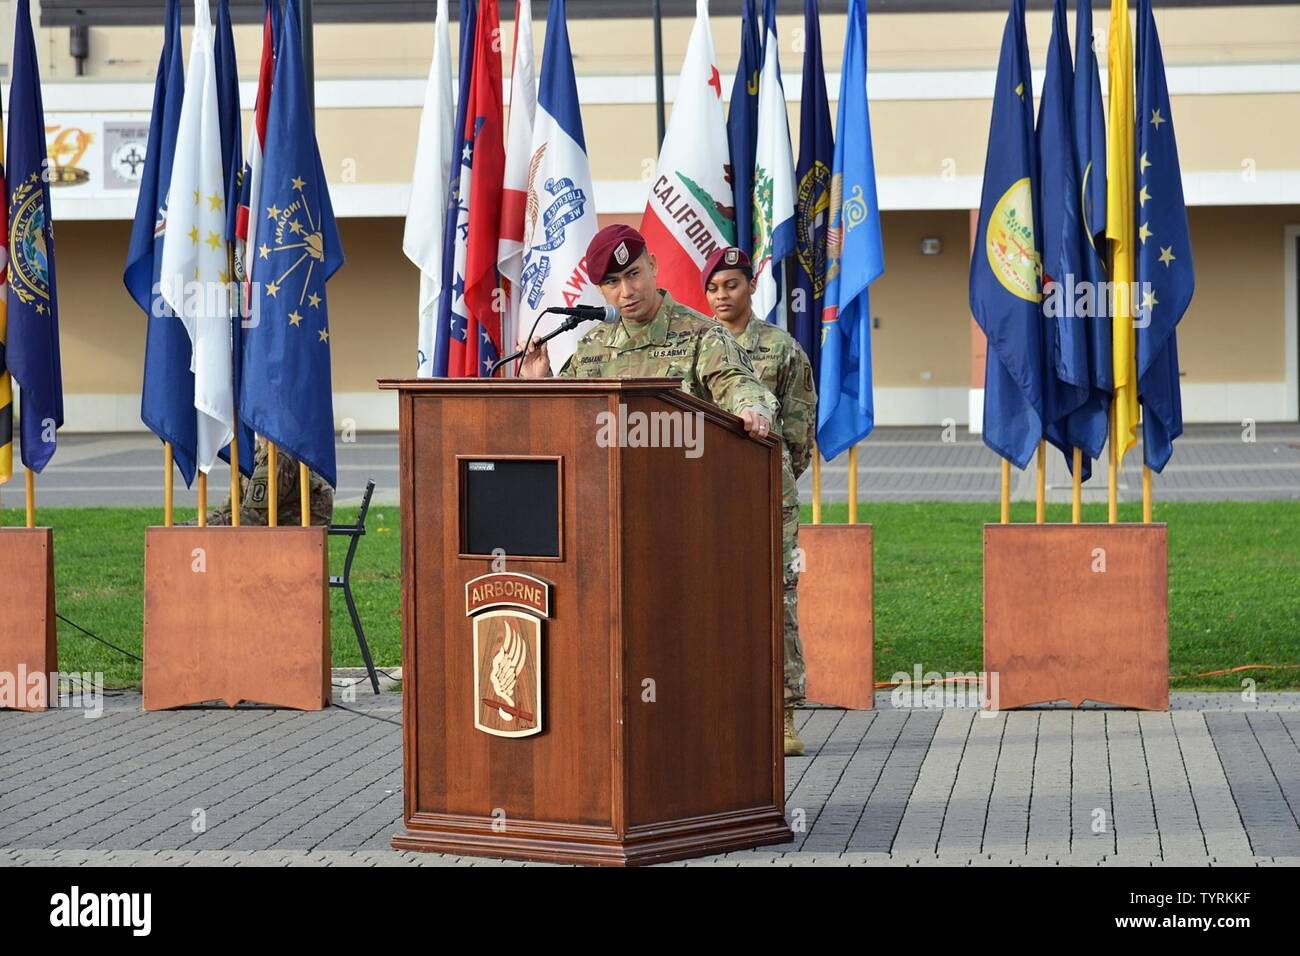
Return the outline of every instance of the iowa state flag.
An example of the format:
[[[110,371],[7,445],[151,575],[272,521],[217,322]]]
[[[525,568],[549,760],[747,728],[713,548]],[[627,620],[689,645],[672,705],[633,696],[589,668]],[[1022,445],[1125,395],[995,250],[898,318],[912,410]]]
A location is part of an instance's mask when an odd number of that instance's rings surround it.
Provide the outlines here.
[[[257,237],[253,319],[245,337],[245,360],[239,414],[255,430],[321,475],[331,486],[336,484],[329,325],[325,283],[343,263],[343,252],[322,167],[304,78],[297,0],[285,4],[283,35],[279,44],[266,125],[265,155]]]
[[[705,262],[716,249],[733,244],[735,232],[733,190],[727,174],[730,161],[722,104],[721,79],[709,26],[707,0],[697,0],[697,13],[678,83],[677,91],[641,228],[650,253],[657,258],[659,282],[676,300],[707,315],[710,311],[699,276]]]
[[[602,296],[586,272],[585,250],[598,229],[597,217],[566,19],[566,0],[550,0],[536,119],[533,130],[526,196],[523,267],[518,291],[520,299],[520,336],[526,335],[544,308],[603,304]],[[584,330],[575,329],[554,338],[548,346],[553,366],[558,368],[573,353]],[[540,316],[537,335],[547,334],[564,319],[554,314]]]

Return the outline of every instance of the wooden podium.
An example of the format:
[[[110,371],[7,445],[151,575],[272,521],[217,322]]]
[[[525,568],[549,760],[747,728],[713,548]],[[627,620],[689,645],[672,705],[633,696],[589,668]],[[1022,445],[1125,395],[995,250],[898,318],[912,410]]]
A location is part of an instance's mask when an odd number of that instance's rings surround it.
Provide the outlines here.
[[[780,457],[776,439],[749,439],[738,419],[682,392],[675,380],[462,380],[380,381],[399,393],[402,503],[405,831],[392,838],[394,848],[621,866],[649,863],[791,840],[783,813]]]

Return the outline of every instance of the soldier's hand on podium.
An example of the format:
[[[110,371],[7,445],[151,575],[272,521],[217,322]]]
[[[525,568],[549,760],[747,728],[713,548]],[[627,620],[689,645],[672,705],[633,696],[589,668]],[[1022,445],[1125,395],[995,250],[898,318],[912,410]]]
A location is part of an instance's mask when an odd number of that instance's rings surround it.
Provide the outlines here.
[[[522,360],[519,371],[519,378],[535,378],[550,377],[552,373],[548,351],[545,343],[539,343],[538,338],[533,338],[528,345],[527,351]]]
[[[756,409],[748,408],[741,411],[740,416],[744,422],[747,433],[751,436],[758,437],[764,437],[771,433],[771,422]]]

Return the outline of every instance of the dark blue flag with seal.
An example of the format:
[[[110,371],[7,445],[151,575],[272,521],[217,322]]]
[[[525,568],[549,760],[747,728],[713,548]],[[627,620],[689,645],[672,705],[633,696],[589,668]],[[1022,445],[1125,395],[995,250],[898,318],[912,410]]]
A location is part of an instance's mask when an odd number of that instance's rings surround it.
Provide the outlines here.
[[[165,303],[158,289],[168,194],[184,90],[179,1],[168,0],[164,20],[164,42],[157,73],[144,167],[138,193],[136,213],[123,278],[130,295],[145,314],[147,324],[140,419],[161,441],[172,443],[174,461],[187,487],[195,477],[197,450],[197,422],[194,404],[194,376],[191,370],[192,343],[182,323]]]
[[[1135,315],[1139,401],[1142,406],[1143,449],[1145,465],[1160,473],[1171,458],[1173,441],[1182,434],[1183,425],[1176,339],[1176,328],[1193,296],[1195,280],[1189,229],[1162,52],[1150,0],[1139,0],[1137,16],[1136,68],[1137,176],[1136,221],[1139,225],[1135,277],[1137,284]]]
[[[1032,77],[1024,25],[1024,0],[1012,0],[1003,38],[996,80],[979,218],[971,264],[969,288],[971,312],[988,339],[984,399],[983,442],[995,452],[1022,469],[1030,463],[1044,434],[1043,380],[1044,368],[1041,302],[1041,255],[1036,225],[1042,221],[1038,209],[1038,165],[1034,130]]]
[[[56,452],[57,431],[64,419],[55,268],[55,251],[46,160],[45,123],[35,43],[28,0],[18,0],[9,99],[9,131],[6,160],[9,222],[7,365],[21,392],[21,455],[24,466],[39,474]]]
[[[1062,452],[1072,472],[1074,445],[1069,434],[1069,417],[1085,403],[1091,393],[1085,320],[1077,313],[1075,292],[1082,259],[1079,180],[1075,164],[1072,109],[1073,75],[1064,0],[1055,0],[1044,87],[1041,98],[1036,133],[1039,158],[1042,262],[1043,277],[1044,425],[1046,439]],[[1083,457],[1081,481],[1091,477],[1091,457]]]
[[[752,195],[758,130],[759,82],[762,65],[759,14],[756,0],[741,0],[741,52],[728,106],[727,125],[728,144],[735,209],[736,245],[749,255],[753,254],[753,206]]]
[[[229,0],[219,0],[214,41],[215,53],[214,57],[227,210],[226,240],[228,250],[235,239],[243,169],[239,82],[229,5]],[[255,433],[246,423],[236,420],[235,434],[238,441],[240,472],[252,477]],[[242,375],[242,346],[243,330],[241,318],[237,313],[232,324],[232,367],[234,394],[238,397]],[[228,446],[219,453],[222,460],[230,462],[230,452]],[[237,274],[233,270],[227,277],[227,281],[234,281]],[[240,295],[231,295],[230,302],[240,302]]]
[[[477,0],[464,0],[460,3],[458,91],[453,129],[453,144],[457,149],[453,155],[447,199],[447,214],[444,226],[444,244],[443,279],[438,299],[435,321],[435,341],[432,374],[435,378],[448,376],[450,348],[454,319],[452,305],[457,293],[455,261],[457,244],[457,232],[461,213],[465,211],[460,193],[462,164],[459,159],[461,151],[470,147],[464,135],[465,119],[470,97],[477,19]]]
[[[790,331],[803,348],[812,363],[814,381],[820,382],[821,322],[826,285],[827,238],[834,145],[820,38],[818,0],[805,0],[805,42],[801,99],[800,149],[796,169],[795,222],[796,245]]]
[[[1106,248],[1107,180],[1106,121],[1103,112],[1098,62],[1093,37],[1092,0],[1079,0],[1076,16],[1075,58],[1071,108],[1072,136],[1079,195],[1078,214],[1079,236],[1078,281],[1086,282],[1093,293],[1090,315],[1080,319],[1087,337],[1089,397],[1068,416],[1067,431],[1070,444],[1081,449],[1086,459],[1100,459],[1107,439],[1113,375],[1112,331],[1110,314],[1097,293],[1108,279],[1105,255]]]
[[[334,487],[337,481],[326,282],[343,263],[343,252],[322,166],[306,86],[301,49],[298,0],[287,0],[269,108],[260,208],[254,211],[263,225],[257,235],[259,263],[252,299],[254,310],[245,338],[244,373],[239,403],[240,416],[253,429],[315,471]]]

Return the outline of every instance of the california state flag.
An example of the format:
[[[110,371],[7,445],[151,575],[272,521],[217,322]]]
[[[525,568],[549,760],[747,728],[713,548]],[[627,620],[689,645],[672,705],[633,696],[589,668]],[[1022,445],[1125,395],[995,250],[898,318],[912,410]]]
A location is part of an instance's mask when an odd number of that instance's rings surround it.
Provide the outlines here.
[[[697,0],[697,14],[679,80],[675,99],[641,227],[650,253],[657,257],[659,285],[668,290],[677,301],[703,312],[710,313],[700,279],[701,270],[714,250],[733,244],[735,232],[733,189],[728,175],[729,155],[722,101],[722,86],[708,20],[708,0]]]

